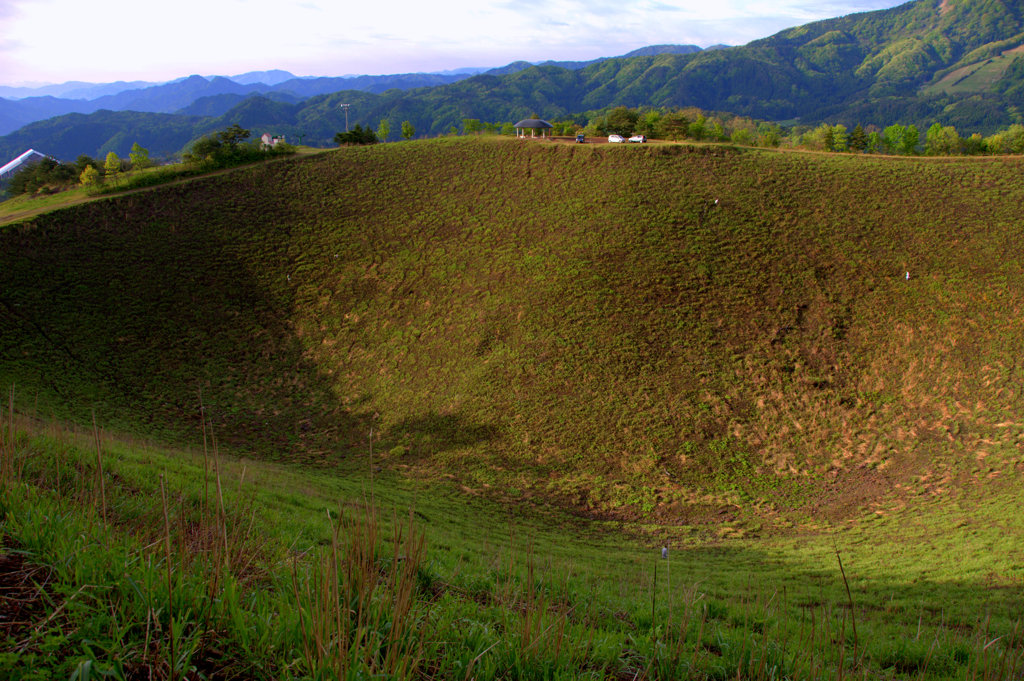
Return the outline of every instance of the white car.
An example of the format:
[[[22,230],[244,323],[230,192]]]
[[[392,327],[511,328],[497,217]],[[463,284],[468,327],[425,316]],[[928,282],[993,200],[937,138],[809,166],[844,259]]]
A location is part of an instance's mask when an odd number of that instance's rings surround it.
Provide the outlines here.
[[[631,143],[645,143],[648,139],[643,135],[635,135],[631,137],[627,140]]]
[[[626,141],[621,135],[613,134],[608,137],[608,143],[622,143]]]

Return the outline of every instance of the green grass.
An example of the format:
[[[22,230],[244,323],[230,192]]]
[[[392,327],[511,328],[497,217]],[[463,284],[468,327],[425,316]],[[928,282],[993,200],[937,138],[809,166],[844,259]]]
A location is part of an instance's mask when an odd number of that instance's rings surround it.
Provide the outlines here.
[[[173,451],[100,433],[105,495],[95,486],[98,459],[93,435],[19,420],[4,436],[5,481],[0,496],[6,552],[48,569],[35,609],[8,636],[0,666],[8,679],[65,677],[87,665],[112,677],[207,678],[357,678],[373,671],[395,678],[607,678],[832,678],[1010,678],[1024,651],[1019,634],[1022,529],[1018,514],[1004,514],[1017,501],[1012,482],[999,491],[960,499],[971,507],[970,531],[954,508],[932,505],[794,539],[734,540],[723,544],[692,541],[673,527],[648,526],[646,537],[617,524],[585,523],[550,509],[497,505],[383,471],[372,478],[361,470],[316,471],[194,451]],[[345,647],[337,648],[337,618],[350,617]],[[662,561],[656,546],[671,544],[670,561]],[[840,551],[851,597],[837,565]],[[338,598],[352,610],[336,611]]]
[[[50,195],[36,196],[18,196],[0,202],[0,220],[6,221],[14,219],[23,214],[35,213],[62,207],[87,199],[90,195],[85,188],[79,188]]]
[[[977,63],[962,67],[953,71],[938,81],[921,89],[922,95],[957,94],[973,93],[990,91],[993,87],[1002,77],[1011,64],[1020,54],[1019,49],[1014,49]]]

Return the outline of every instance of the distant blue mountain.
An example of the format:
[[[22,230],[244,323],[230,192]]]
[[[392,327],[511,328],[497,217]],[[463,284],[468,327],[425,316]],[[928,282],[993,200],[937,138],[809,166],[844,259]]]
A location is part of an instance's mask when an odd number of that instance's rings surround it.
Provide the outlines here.
[[[226,77],[216,76],[210,79],[196,74],[182,80],[137,90],[133,90],[99,98],[89,101],[94,110],[105,109],[116,111],[138,111],[160,113],[171,113],[187,106],[202,97],[225,94],[235,94],[244,95],[269,91],[273,87],[261,83],[249,84],[240,84]]]
[[[280,70],[270,70],[266,71],[253,71],[233,76],[227,77],[236,83],[244,85],[257,84],[262,84],[270,86],[276,85],[283,82],[296,79],[298,77],[288,71]]]
[[[290,93],[280,92],[269,92],[262,95],[242,94],[224,94],[201,97],[185,107],[176,111],[175,113],[189,116],[214,117],[221,116],[236,107],[244,101],[249,98],[262,96],[269,100],[289,104],[294,104],[300,102],[301,98]]]
[[[62,99],[51,96],[38,96],[17,100],[9,100],[0,98],[0,135],[7,134],[30,123],[69,113],[90,113],[98,108],[90,106],[88,102],[81,100]]]
[[[215,77],[211,80],[195,75],[183,79],[138,89],[131,89],[89,100],[57,98],[51,96],[31,97],[18,100],[0,100],[0,134],[7,134],[29,123],[71,113],[92,113],[100,110],[172,113],[188,106],[201,97],[223,94],[235,94],[244,95],[264,92],[272,88],[264,84],[242,85],[224,77]]]
[[[129,90],[144,88],[161,84],[155,82],[141,81],[105,83],[99,84],[76,81],[71,81],[60,84],[55,84],[36,87],[22,87],[0,86],[0,97],[11,99],[21,99],[29,97],[39,97],[48,96],[65,99],[79,99],[88,100]]]
[[[92,113],[100,110],[172,113],[186,109],[198,100],[225,95],[235,95],[232,106],[251,94],[283,94],[282,101],[291,101],[342,90],[352,90],[380,93],[393,89],[404,90],[448,84],[470,77],[472,73],[446,75],[436,74],[408,74],[335,78],[299,78],[285,71],[268,71],[245,74],[231,78],[217,76],[210,78],[194,75],[166,83],[128,89],[90,99],[71,99],[37,95],[20,99],[0,99],[0,135],[6,135],[27,124],[70,113]],[[230,99],[221,99],[219,103],[207,102],[201,106],[222,113]],[[235,78],[246,80],[261,77],[275,81],[273,85],[262,82],[238,82]],[[105,86],[95,86],[99,92]],[[291,76],[283,81],[278,79]]]

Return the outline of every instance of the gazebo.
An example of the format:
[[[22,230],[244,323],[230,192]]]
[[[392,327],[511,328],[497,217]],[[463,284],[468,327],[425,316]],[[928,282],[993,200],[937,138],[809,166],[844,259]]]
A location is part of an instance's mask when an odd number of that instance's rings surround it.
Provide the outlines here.
[[[538,129],[542,131],[542,137],[546,137],[546,130],[553,128],[553,124],[541,119],[525,119],[518,122],[514,126],[517,137],[525,137],[526,130],[530,130],[531,137],[535,137]]]

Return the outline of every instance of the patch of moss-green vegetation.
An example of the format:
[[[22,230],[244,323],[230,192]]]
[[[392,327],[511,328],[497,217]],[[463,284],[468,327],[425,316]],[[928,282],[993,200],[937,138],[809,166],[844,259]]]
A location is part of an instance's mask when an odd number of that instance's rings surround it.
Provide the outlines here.
[[[80,188],[53,195],[31,196],[24,195],[0,201],[0,220],[5,222],[19,219],[23,216],[27,216],[87,200],[89,196],[88,189]]]
[[[982,61],[957,68],[946,75],[936,82],[920,89],[923,95],[949,94],[959,94],[991,91],[1004,75],[1014,62],[1020,55],[1019,45],[1015,48],[987,58]]]

